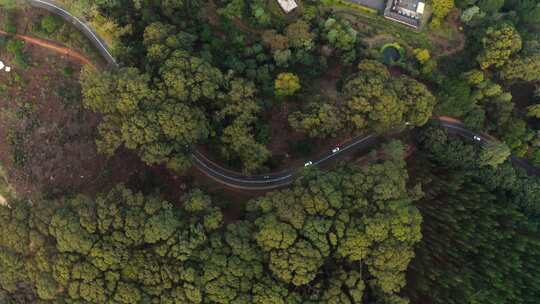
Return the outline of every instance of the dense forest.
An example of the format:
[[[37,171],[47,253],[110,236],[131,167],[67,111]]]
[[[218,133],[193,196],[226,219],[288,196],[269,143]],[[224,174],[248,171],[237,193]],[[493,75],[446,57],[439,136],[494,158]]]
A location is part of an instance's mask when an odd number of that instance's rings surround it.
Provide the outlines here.
[[[77,29],[57,16],[32,8],[24,1],[0,0],[0,58],[14,64],[14,74],[0,74],[0,303],[192,303],[473,304],[537,304],[540,298],[540,178],[534,174],[540,164],[540,3],[536,0],[428,0],[432,15],[415,31],[387,20],[366,8],[343,0],[297,0],[299,8],[286,15],[274,0],[63,0],[57,2],[86,23],[107,43],[119,66],[108,65]],[[294,170],[295,181],[278,189],[251,193],[203,182],[213,177],[194,174],[194,150],[238,176],[269,178],[274,171]],[[315,166],[312,161],[351,139],[370,135],[379,140],[369,153],[354,152],[331,165]],[[35,37],[66,46],[86,62],[54,60],[30,47],[23,37]],[[384,49],[396,49],[397,60],[385,58]],[[445,127],[444,121],[459,124],[465,131]]]
[[[418,188],[408,189],[404,160],[396,158],[360,168],[341,168],[326,174],[315,170],[307,173],[289,189],[270,193],[249,203],[245,219],[231,224],[224,224],[222,214],[210,197],[199,190],[193,190],[183,198],[180,210],[158,196],[145,196],[120,185],[94,199],[84,196],[73,196],[54,201],[18,201],[11,208],[1,207],[1,285],[7,298],[18,303],[35,301],[36,297],[53,302],[81,303],[356,303],[366,299],[383,303],[402,303],[399,292],[405,284],[405,271],[410,260],[414,256],[413,247],[420,239],[421,214],[413,204]],[[400,146],[391,148],[399,158]]]

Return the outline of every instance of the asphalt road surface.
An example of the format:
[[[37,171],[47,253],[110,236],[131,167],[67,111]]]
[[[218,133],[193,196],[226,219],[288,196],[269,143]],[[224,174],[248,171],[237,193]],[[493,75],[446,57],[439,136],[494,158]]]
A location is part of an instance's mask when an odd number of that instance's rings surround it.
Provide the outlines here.
[[[28,0],[28,2],[31,6],[41,8],[46,10],[61,17],[68,22],[73,24],[76,27],[83,32],[83,33],[91,42],[107,61],[110,64],[116,67],[118,66],[116,61],[105,42],[84,22],[80,19],[74,16],[65,9],[59,4],[54,1],[46,0]]]
[[[219,183],[235,188],[249,190],[266,190],[278,188],[286,186],[292,183],[296,175],[303,171],[304,166],[289,169],[284,171],[262,175],[247,176],[240,173],[229,170],[213,162],[198,151],[194,151],[192,155],[194,165],[199,170]],[[57,3],[53,1],[45,0],[28,0],[30,5],[45,9],[60,16],[73,24],[82,31],[110,64],[116,67],[118,65],[115,59],[110,52],[107,46],[88,25],[78,18],[72,15]],[[361,149],[366,149],[375,146],[381,139],[377,136],[373,134],[355,138],[344,145],[335,153],[330,151],[335,147],[329,147],[330,152],[319,159],[311,160],[311,166],[320,166],[337,158],[347,153]],[[437,118],[432,118],[439,121],[441,126],[448,130],[449,132],[457,134],[472,141],[477,144],[484,145],[494,140],[491,138],[467,129],[463,124],[456,122],[451,122]],[[526,170],[530,174],[540,176],[540,169],[531,165],[530,163],[523,159],[511,156],[510,159],[514,165],[518,166]],[[474,139],[475,137],[480,139],[480,141]]]

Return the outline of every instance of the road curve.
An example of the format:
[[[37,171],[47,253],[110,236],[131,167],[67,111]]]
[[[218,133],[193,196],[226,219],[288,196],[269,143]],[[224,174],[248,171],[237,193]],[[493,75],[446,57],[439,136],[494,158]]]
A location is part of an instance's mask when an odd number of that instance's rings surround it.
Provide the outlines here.
[[[192,157],[195,167],[208,176],[218,182],[234,188],[248,190],[267,190],[279,188],[291,184],[297,175],[302,172],[303,166],[275,173],[270,173],[263,175],[257,175],[249,176],[223,168],[206,157],[198,151],[193,151]],[[311,166],[321,166],[340,156],[360,150],[364,150],[372,147],[379,143],[381,138],[373,134],[369,134],[356,137],[344,145],[341,146],[339,151],[333,152],[330,150],[334,147],[329,147],[328,153],[318,159],[311,160]]]
[[[265,190],[279,188],[290,184],[298,174],[302,171],[303,167],[293,168],[282,173],[267,174],[266,176],[245,176],[237,172],[232,172],[212,162],[205,157],[202,160],[200,154],[197,150],[193,155],[195,165],[200,170],[216,181],[231,187],[248,190]],[[450,121],[437,117],[431,119],[438,122],[440,127],[445,128],[449,133],[453,133],[469,140],[475,144],[483,146],[496,141],[492,137],[467,129],[465,125],[457,121]],[[317,160],[312,161],[313,165],[321,165],[340,156],[347,151],[373,147],[379,142],[381,138],[373,134],[370,135],[358,137],[350,141],[336,153],[330,153]],[[531,165],[526,159],[510,156],[511,162],[516,166],[523,168],[528,174],[540,176],[540,168]],[[480,141],[474,139],[475,137],[480,139]]]
[[[84,22],[80,19],[74,16],[65,9],[59,4],[54,1],[50,0],[27,0],[31,6],[44,9],[63,18],[66,21],[72,24],[80,30],[100,52],[102,56],[106,59],[108,63],[115,67],[119,67],[117,62],[106,43]]]
[[[210,160],[199,151],[194,151],[192,154],[193,163],[196,168],[219,183],[235,188],[247,190],[267,190],[279,188],[291,184],[294,179],[304,168],[303,166],[299,168],[294,168],[279,172],[260,175],[247,176],[237,172],[229,170]],[[72,15],[58,4],[50,0],[28,0],[31,6],[42,8],[60,16],[75,26],[83,32],[109,63],[115,67],[118,67],[118,63],[112,55],[107,46],[88,25],[76,17]],[[312,166],[322,165],[346,153],[358,150],[372,147],[380,141],[380,137],[373,134],[356,137],[341,147],[340,151],[334,153],[330,152],[317,160],[312,160]],[[443,118],[435,117],[432,120],[437,120],[441,126],[450,132],[455,133],[474,142],[474,143],[484,145],[494,141],[491,137],[469,130],[461,122],[448,120]],[[529,174],[540,176],[540,168],[532,166],[529,162],[524,159],[511,156],[510,159],[514,165],[518,166],[526,170]],[[481,138],[481,141],[474,140],[475,137]]]
[[[467,129],[465,125],[459,122],[450,122],[446,120],[438,118],[434,118],[439,121],[440,126],[446,129],[451,133],[456,133],[463,137],[471,140],[475,143],[483,146],[496,141],[493,137],[485,135],[481,133],[477,133],[468,129]],[[524,169],[527,173],[531,175],[540,176],[540,168],[534,166],[530,164],[528,160],[511,155],[509,158],[513,165]],[[481,139],[480,141],[474,140],[475,136]]]

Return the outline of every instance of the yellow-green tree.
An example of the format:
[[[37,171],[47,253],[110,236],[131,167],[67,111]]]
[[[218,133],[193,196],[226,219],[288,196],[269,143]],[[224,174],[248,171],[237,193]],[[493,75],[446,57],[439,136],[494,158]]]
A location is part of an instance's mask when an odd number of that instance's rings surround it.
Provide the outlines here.
[[[500,74],[501,77],[506,80],[521,80],[530,82],[540,80],[540,53],[529,56],[520,56],[516,58],[509,60],[502,68]]]
[[[360,169],[343,169],[330,173],[310,172],[289,190],[276,191],[256,200],[248,206],[257,216],[255,222],[255,240],[262,251],[266,253],[270,271],[281,282],[295,286],[297,290],[309,290],[309,297],[316,303],[344,300],[344,303],[356,303],[366,296],[363,291],[368,288],[378,296],[370,299],[376,301],[377,297],[381,301],[399,298],[398,293],[405,284],[405,270],[413,255],[413,245],[421,239],[420,228],[421,217],[418,211],[411,203],[411,198],[406,188],[407,175],[404,169],[403,151],[399,151],[394,159]],[[359,268],[368,270],[360,273]]]
[[[281,97],[290,96],[297,92],[301,87],[299,77],[292,73],[280,73],[277,77],[275,81],[275,92],[276,96]]]
[[[501,67],[508,61],[510,57],[522,48],[522,40],[518,32],[512,25],[506,23],[502,25],[488,28],[482,40],[483,48],[482,52],[478,55],[477,60],[481,68],[485,70],[492,66],[497,67]]]
[[[344,87],[345,99],[346,100],[344,114],[349,128],[353,130],[371,128],[380,131],[387,131],[393,127],[407,123],[415,125],[423,125],[430,117],[436,101],[434,97],[424,85],[413,79],[405,76],[392,79],[385,65],[372,60],[363,60],[358,67],[358,74],[347,82]]]
[[[415,56],[417,60],[420,64],[424,64],[428,61],[429,61],[431,57],[428,49],[415,49],[414,52]]]
[[[432,26],[436,28],[440,27],[442,22],[444,19],[454,7],[455,6],[454,1],[455,0],[433,0],[432,4],[433,12]]]
[[[489,143],[482,147],[482,149],[479,155],[479,164],[482,166],[487,166],[496,167],[501,164],[510,156],[511,152],[509,147],[505,143],[499,142],[494,143]]]

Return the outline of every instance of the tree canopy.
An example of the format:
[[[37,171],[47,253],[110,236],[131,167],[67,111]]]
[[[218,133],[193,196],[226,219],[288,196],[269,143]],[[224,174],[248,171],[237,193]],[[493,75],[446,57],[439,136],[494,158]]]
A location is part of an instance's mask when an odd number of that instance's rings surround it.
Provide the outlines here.
[[[482,38],[483,50],[479,55],[477,59],[482,69],[486,69],[492,66],[499,67],[503,66],[507,62],[510,57],[522,48],[522,40],[520,35],[512,25],[506,23],[496,27],[489,27],[486,31],[484,37]]]
[[[344,89],[346,100],[346,111],[347,121],[351,129],[361,129],[368,126],[380,131],[388,130],[393,127],[405,124],[407,122],[413,125],[424,125],[431,115],[436,99],[425,86],[414,79],[403,76],[396,78],[391,78],[387,68],[377,61],[364,60],[358,66],[358,74],[346,83]]]
[[[4,232],[0,239],[0,299],[31,299],[45,303],[70,302],[97,303],[311,303],[359,303],[365,298],[387,302],[404,301],[399,292],[405,285],[405,269],[414,255],[413,247],[421,238],[420,227],[421,215],[411,202],[417,197],[407,186],[407,175],[401,151],[390,159],[361,168],[341,168],[328,174],[310,170],[289,189],[271,192],[249,202],[246,219],[223,225],[223,216],[210,197],[199,190],[193,190],[183,198],[181,209],[155,195],[145,196],[120,185],[108,193],[99,195],[94,199],[80,195],[49,202],[43,201],[36,208],[24,200],[9,206],[0,206],[0,227]]]
[[[540,244],[538,240],[538,191],[539,179],[525,174],[508,162],[496,166],[486,166],[471,170],[469,159],[474,158],[475,151],[470,145],[457,138],[448,141],[436,143],[430,141],[420,146],[422,163],[418,177],[424,180],[425,197],[417,203],[423,217],[423,237],[417,248],[416,255],[409,269],[406,293],[410,296],[411,302],[426,301],[433,303],[516,303],[531,304],[536,302],[540,287],[538,273],[533,270],[540,261]],[[461,151],[452,161],[448,161],[448,156],[455,152],[457,147]],[[455,166],[461,156],[465,166]]]

